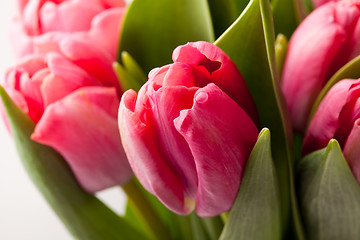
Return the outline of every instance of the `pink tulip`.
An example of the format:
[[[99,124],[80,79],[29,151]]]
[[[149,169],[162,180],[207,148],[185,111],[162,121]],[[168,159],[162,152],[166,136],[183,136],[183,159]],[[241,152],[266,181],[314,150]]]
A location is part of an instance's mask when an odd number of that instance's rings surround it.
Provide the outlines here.
[[[347,0],[349,1],[330,2],[314,10],[300,25],[290,39],[288,51],[284,65],[281,85],[289,108],[292,121],[295,131],[304,132],[312,106],[321,89],[336,71],[349,61],[360,54],[360,1],[356,0]]]
[[[62,155],[70,166],[78,180],[86,191],[95,192],[119,184],[123,184],[131,178],[132,172],[122,146],[117,121],[117,116],[121,93],[119,83],[112,69],[113,56],[100,46],[94,45],[86,36],[70,35],[62,39],[52,38],[47,35],[40,36],[39,53],[25,56],[13,67],[7,72],[5,81],[3,85],[10,96],[36,124],[35,130],[31,137],[35,141],[52,147]]]
[[[195,208],[198,215],[204,217],[209,217],[217,215],[230,209],[237,194],[245,164],[257,138],[258,130],[251,117],[256,118],[256,108],[240,73],[232,61],[222,50],[207,42],[194,42],[175,48],[173,55],[174,63],[151,71],[148,82],[142,87],[137,95],[135,91],[130,90],[125,92],[121,100],[119,112],[119,126],[124,148],[134,173],[147,190],[158,197],[168,208],[179,214],[187,214]]]
[[[49,1],[41,0],[18,0],[19,11],[18,16],[13,19],[10,29],[10,34],[14,50],[17,58],[32,53],[37,53],[38,38],[51,38],[62,39],[67,36],[76,34],[83,35],[87,35],[95,44],[104,48],[115,58],[116,54],[116,49],[120,33],[120,27],[124,13],[125,2],[122,0],[53,0]]]
[[[344,155],[348,162],[357,180],[360,184],[360,147],[359,149],[360,140],[360,79],[356,80],[347,79],[339,82],[331,88],[321,103],[308,128],[304,142],[303,149],[304,154],[326,147],[330,139],[334,138],[338,140],[343,150]]]

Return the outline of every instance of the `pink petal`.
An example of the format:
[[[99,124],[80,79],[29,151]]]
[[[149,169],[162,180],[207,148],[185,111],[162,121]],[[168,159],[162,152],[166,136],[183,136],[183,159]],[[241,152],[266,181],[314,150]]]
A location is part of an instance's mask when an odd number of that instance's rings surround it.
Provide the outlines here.
[[[118,45],[120,36],[120,28],[122,24],[125,12],[125,8],[114,8],[104,11],[99,14],[93,19],[91,29],[89,34],[92,39],[100,44],[101,48],[105,48],[107,52],[111,54],[114,60],[116,58]],[[116,1],[119,2],[121,1]]]
[[[351,168],[354,175],[358,182],[360,183],[360,150],[359,146],[360,140],[360,119],[359,119],[354,122],[354,123],[353,127],[347,139],[343,152],[345,157],[349,164],[350,168]]]
[[[349,80],[342,80],[332,87],[322,101],[317,110],[307,130],[305,137],[302,151],[304,155],[316,150],[320,149],[325,147],[328,143],[334,136],[336,132],[339,125],[339,118],[342,111],[348,99],[349,93],[349,89],[355,86],[359,86],[359,80],[356,81],[347,79]]]
[[[112,64],[115,60],[110,54],[99,48],[91,42],[86,38],[81,37],[77,36],[72,36],[61,42],[60,47],[62,52],[67,58],[93,76],[101,82],[105,86],[116,87],[120,93],[120,85],[118,80],[112,68]]]
[[[142,122],[138,114],[135,110],[136,92],[131,89],[123,94],[119,110],[119,127],[123,145],[131,166],[135,174],[144,187],[150,192],[155,195],[171,210],[179,214],[188,214],[193,208],[192,204],[184,196],[184,187],[180,178],[173,169],[170,168],[165,159],[159,151],[159,144],[154,139],[154,133],[153,124],[149,118],[147,122]]]
[[[10,23],[9,30],[9,34],[11,42],[12,49],[14,53],[16,58],[20,58],[23,56],[34,53],[34,50],[33,41],[32,37],[27,35],[25,31],[20,18],[13,18]]]
[[[157,90],[155,89],[156,85],[151,83],[146,94],[148,97],[147,108],[149,108],[147,118],[151,118],[154,125],[154,135],[159,145],[158,150],[167,161],[167,164],[175,170],[185,184],[186,195],[194,199],[197,186],[197,179],[194,160],[188,145],[184,139],[174,127],[173,120],[179,116],[181,110],[191,108],[193,101],[193,97],[197,89],[198,88],[189,88],[182,86],[164,86]]]
[[[347,38],[347,34],[342,26],[336,22],[334,14],[334,4],[326,4],[330,7],[323,7],[318,9],[308,16],[298,28],[291,38],[283,72],[282,83],[282,89],[285,96],[295,130],[300,131],[304,131],[311,108],[314,101],[323,86],[328,79],[328,74],[330,70],[331,63]]]
[[[258,120],[256,107],[244,80],[239,70],[229,57],[219,48],[212,44],[207,42],[200,41],[198,42],[193,42],[176,48],[173,53],[173,58],[174,62],[183,62],[194,66],[206,68],[210,74],[209,81],[200,86],[200,88],[211,82],[215,83],[218,86],[234,100],[256,121]]]
[[[196,93],[193,108],[181,111],[180,116],[174,120],[175,127],[181,133],[188,143],[195,160],[196,167],[198,178],[198,189],[196,197],[196,211],[199,216],[204,217],[211,217],[222,213],[230,209],[237,194],[243,172],[249,155],[257,139],[258,131],[255,125],[249,116],[228,96],[214,84],[211,83],[205,87],[200,89]]]
[[[82,69],[65,58],[61,55],[57,53],[48,53],[48,67],[51,73],[47,75],[41,87],[43,97],[45,106],[47,106],[52,103],[64,97],[69,94],[75,90],[85,86],[100,86],[99,82],[87,73]]]
[[[66,1],[59,4],[54,3],[50,1],[46,1],[41,8],[40,13],[40,17],[42,32],[55,31],[62,31],[69,32],[89,30],[92,18],[97,14],[103,10],[103,8],[100,3],[96,0],[81,1]],[[81,9],[81,11],[78,10]]]
[[[106,8],[120,7],[124,7],[126,6],[126,2],[123,0],[102,0],[102,1]]]
[[[72,169],[79,182],[86,191],[95,192],[118,184],[122,184],[129,180],[132,174],[131,170],[122,147],[120,137],[117,128],[117,119],[110,115],[102,108],[108,108],[109,101],[114,109],[110,112],[116,111],[118,104],[118,100],[116,92],[114,88],[88,87],[77,90],[63,99],[52,104],[46,109],[43,116],[37,125],[33,134],[32,139],[40,143],[48,145],[57,150],[66,160]]]

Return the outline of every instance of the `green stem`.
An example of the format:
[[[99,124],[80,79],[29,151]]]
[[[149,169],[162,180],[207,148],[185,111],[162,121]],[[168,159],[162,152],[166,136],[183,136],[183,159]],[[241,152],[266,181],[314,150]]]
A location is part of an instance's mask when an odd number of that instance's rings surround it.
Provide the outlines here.
[[[148,232],[151,236],[152,239],[171,239],[170,233],[168,232],[167,228],[162,221],[145,195],[140,188],[133,177],[126,185],[121,186],[124,191],[127,195],[129,204],[134,210],[136,214],[139,218],[144,224],[147,228]]]
[[[211,240],[215,240],[219,239],[220,236],[223,229],[224,225],[222,221],[221,217],[213,217],[211,218],[202,218],[203,223]]]

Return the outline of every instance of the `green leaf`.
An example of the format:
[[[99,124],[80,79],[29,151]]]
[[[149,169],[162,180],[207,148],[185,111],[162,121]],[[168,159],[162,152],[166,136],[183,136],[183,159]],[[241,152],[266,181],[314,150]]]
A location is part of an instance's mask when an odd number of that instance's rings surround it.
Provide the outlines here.
[[[141,87],[147,80],[146,76],[140,67],[137,63],[131,56],[130,54],[124,51],[121,54],[121,59],[123,64],[116,62],[113,63],[113,68],[118,78],[123,91],[125,91],[131,89],[138,91]]]
[[[84,191],[77,182],[70,169],[63,158],[55,151],[51,148],[34,142],[30,138],[35,126],[34,122],[13,102],[2,87],[0,85],[0,96],[3,103],[11,126],[11,130],[16,146],[18,152],[25,168],[31,179],[53,209],[75,238],[87,240],[120,239],[147,239],[147,237],[139,233],[128,223],[113,212],[94,196]]]
[[[122,29],[119,52],[127,51],[139,64],[146,73],[153,68],[162,66],[171,62],[171,55],[173,50],[179,45],[192,41],[205,40],[203,41],[214,42],[214,34],[207,0],[159,0],[155,1],[151,0],[133,0],[125,17]]]
[[[218,37],[234,22],[241,13],[246,6],[248,4],[249,0],[221,0],[223,1],[215,0],[208,0],[209,5],[211,13],[212,21],[214,26],[215,36]]]
[[[356,79],[360,78],[360,55],[355,58],[349,62],[336,72],[326,84],[318,96],[312,108],[310,116],[308,120],[309,124],[316,111],[322,100],[330,89],[334,85],[341,80],[346,79]]]
[[[271,153],[271,148],[270,131],[264,128],[259,135],[257,143],[256,143],[247,163],[237,198],[232,208],[226,225],[223,231],[220,239],[233,240],[250,240],[267,239],[269,240],[282,239],[280,204],[278,184],[276,173]]]
[[[289,39],[296,28],[301,21],[306,17],[306,13],[304,4],[302,0],[273,0],[271,4],[272,4],[272,8],[274,19],[275,31],[276,35],[280,33],[284,34],[288,39]]]
[[[301,207],[306,228],[309,239],[350,239],[360,239],[360,186],[353,175],[342,153],[340,146],[336,140],[330,140],[328,146],[307,156],[299,163],[298,170],[299,194]]]
[[[295,195],[293,171],[293,155],[290,149],[292,145],[292,140],[290,124],[285,102],[279,85],[279,81],[276,69],[274,43],[274,32],[272,23],[271,8],[268,0],[252,0],[242,14],[236,21],[215,43],[227,53],[235,63],[243,75],[257,106],[261,127],[268,127],[272,132],[272,150],[276,168],[278,173],[280,194],[282,205],[282,218],[283,230],[288,229],[290,211],[292,210],[292,220],[298,237],[302,240],[302,229],[297,207]]]

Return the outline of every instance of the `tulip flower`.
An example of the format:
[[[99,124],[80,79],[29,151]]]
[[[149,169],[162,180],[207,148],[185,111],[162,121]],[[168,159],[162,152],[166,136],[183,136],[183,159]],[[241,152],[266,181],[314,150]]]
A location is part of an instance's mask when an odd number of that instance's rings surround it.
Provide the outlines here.
[[[249,93],[244,80],[233,62],[221,49],[207,42],[196,42],[177,47],[173,53],[173,64],[154,69],[150,72],[148,81],[140,90],[138,94],[132,90],[125,92],[121,100],[119,112],[119,126],[124,148],[134,173],[145,188],[151,193],[155,195],[171,210],[179,214],[187,214],[195,208],[198,215],[204,217],[209,217],[217,215],[230,209],[237,194],[244,168],[249,155],[257,139],[258,131],[251,117],[256,118],[256,111],[254,103]]]
[[[334,138],[339,142],[343,150],[344,155],[357,180],[360,184],[360,149],[359,151],[360,138],[360,80],[345,79],[339,82],[331,88],[320,104],[310,124],[305,137],[303,148],[303,153],[306,154],[319,149],[326,147],[330,139]]]
[[[93,44],[86,37],[77,35],[68,37],[57,42],[44,43],[55,47],[58,51],[43,52],[36,54],[31,54],[21,58],[16,65],[8,70],[3,86],[11,97],[36,124],[32,139],[38,142],[52,147],[62,155],[70,166],[78,180],[86,191],[95,192],[111,186],[125,183],[131,178],[132,172],[122,147],[120,136],[117,125],[117,115],[121,92],[119,83],[112,69],[112,57],[106,50]]]
[[[120,32],[120,28],[125,10],[125,1],[121,0],[52,0],[48,1],[42,0],[18,0],[19,13],[13,20],[10,27],[10,36],[12,41],[14,52],[18,58],[27,54],[36,53],[39,51],[39,46],[44,40],[49,41],[48,39],[57,40],[62,39],[69,35],[84,35],[93,41],[94,45],[100,46],[110,53],[115,59]]]
[[[304,132],[306,127],[311,108],[315,100],[323,87],[333,74],[349,61],[360,54],[360,2],[357,0],[348,0],[350,1],[330,2],[316,9],[302,22],[294,33],[290,40],[283,70],[281,86],[289,109],[294,129],[299,132]]]

